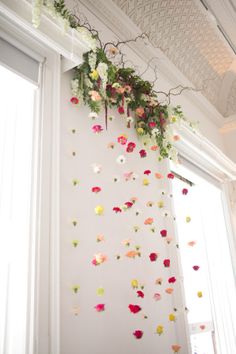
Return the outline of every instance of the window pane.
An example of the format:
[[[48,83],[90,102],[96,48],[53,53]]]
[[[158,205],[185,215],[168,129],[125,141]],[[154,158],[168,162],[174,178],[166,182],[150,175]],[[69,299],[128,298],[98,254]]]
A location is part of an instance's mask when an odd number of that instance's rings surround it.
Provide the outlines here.
[[[25,354],[25,349],[27,308],[28,276],[28,252],[30,244],[30,213],[32,166],[33,132],[33,121],[35,87],[24,79],[1,66],[0,67],[0,95],[1,99],[0,108],[0,238],[1,242],[0,253],[0,279],[1,283],[0,290],[0,354]]]

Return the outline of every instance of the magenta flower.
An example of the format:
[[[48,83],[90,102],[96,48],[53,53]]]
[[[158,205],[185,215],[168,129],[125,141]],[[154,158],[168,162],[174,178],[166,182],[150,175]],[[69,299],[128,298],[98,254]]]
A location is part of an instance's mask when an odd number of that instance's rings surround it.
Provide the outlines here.
[[[174,277],[170,277],[168,280],[169,283],[175,283],[176,282],[176,278],[173,276]]]
[[[141,158],[145,158],[147,155],[147,154],[146,150],[143,149],[139,151],[140,156]]]
[[[136,144],[133,142],[129,142],[126,149],[126,152],[130,153],[133,152],[134,148],[135,150]]]
[[[97,312],[101,312],[105,311],[105,304],[98,304],[94,307]]]
[[[170,259],[165,259],[163,262],[164,266],[166,267],[170,267]]]
[[[103,129],[101,125],[94,125],[92,128],[93,132],[96,133],[100,133],[104,130]]]
[[[167,235],[167,231],[168,230],[164,229],[160,231],[160,233],[162,237],[166,237]]]
[[[133,334],[136,338],[137,339],[141,339],[143,335],[143,331],[141,330],[135,330],[133,333]]]

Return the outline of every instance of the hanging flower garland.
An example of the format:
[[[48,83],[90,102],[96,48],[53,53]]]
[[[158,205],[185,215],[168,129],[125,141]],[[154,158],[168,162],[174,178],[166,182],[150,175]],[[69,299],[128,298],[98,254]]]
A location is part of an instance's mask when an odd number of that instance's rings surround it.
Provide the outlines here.
[[[33,0],[33,24],[37,27],[40,22],[40,15],[43,7],[53,16],[64,21],[64,27],[70,27],[76,29],[87,43],[91,50],[84,54],[82,64],[75,68],[74,77],[71,83],[72,95],[71,102],[74,104],[84,104],[89,106],[91,110],[90,117],[95,118],[104,108],[105,112],[105,124],[107,129],[108,115],[108,109],[116,109],[121,116],[125,118],[128,128],[133,123],[139,137],[152,146],[156,146],[156,149],[159,153],[159,160],[166,158],[177,161],[177,152],[173,144],[180,138],[174,134],[173,128],[185,119],[181,110],[180,106],[170,107],[170,96],[177,94],[170,91],[167,93],[155,91],[154,84],[144,79],[137,74],[133,68],[126,67],[123,58],[123,54],[120,49],[120,45],[146,37],[145,33],[132,40],[114,43],[110,42],[103,45],[99,36],[98,31],[92,28],[87,21],[83,22],[74,14],[66,8],[64,0],[53,1],[51,0]],[[164,94],[168,99],[167,104],[162,104],[158,99],[158,93]],[[121,56],[121,61],[119,65],[115,64],[114,59],[117,55]],[[184,88],[180,86],[182,92]]]

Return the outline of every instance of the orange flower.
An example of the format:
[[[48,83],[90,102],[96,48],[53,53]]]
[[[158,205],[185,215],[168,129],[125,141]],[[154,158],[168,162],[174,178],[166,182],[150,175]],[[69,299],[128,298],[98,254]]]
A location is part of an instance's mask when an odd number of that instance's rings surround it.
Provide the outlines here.
[[[168,294],[172,294],[174,289],[172,288],[167,288],[166,290],[165,288],[165,292]]]
[[[150,149],[153,151],[155,151],[159,148],[158,147],[157,145],[153,145],[153,147],[152,145]]]
[[[126,255],[127,257],[132,258],[134,259],[137,255],[138,256],[140,257],[141,253],[140,255],[140,252],[133,250],[132,250],[126,253]]]
[[[144,112],[144,108],[143,107],[139,107],[135,110],[136,114],[140,117],[143,116]]]
[[[148,218],[144,221],[145,226],[146,225],[152,225],[153,221],[154,221],[153,218],[150,217]]]
[[[178,353],[181,348],[181,346],[177,344],[175,344],[171,346],[172,349],[174,353]]]
[[[159,173],[155,173],[155,177],[158,179],[162,179],[163,177],[163,175]]]

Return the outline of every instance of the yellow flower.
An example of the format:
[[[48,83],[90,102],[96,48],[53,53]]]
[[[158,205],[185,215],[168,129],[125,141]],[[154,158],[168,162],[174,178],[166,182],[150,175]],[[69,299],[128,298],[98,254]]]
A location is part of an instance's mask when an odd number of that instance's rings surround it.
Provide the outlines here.
[[[134,279],[131,281],[131,286],[133,289],[137,289],[139,287],[138,280]]]
[[[191,222],[191,218],[192,217],[188,216],[186,218],[186,223],[187,223]]]
[[[176,319],[176,316],[172,313],[170,314],[169,315],[169,321],[173,321],[173,323]]]
[[[156,333],[159,335],[163,334],[164,328],[162,325],[158,325],[156,329]]]
[[[138,135],[143,135],[144,131],[143,128],[137,128],[137,131]]]
[[[198,297],[201,298],[202,298],[203,294],[202,295],[202,291],[198,291],[197,294]]]
[[[97,205],[94,210],[95,210],[95,214],[98,215],[103,215],[104,209],[105,208],[101,205]]]
[[[78,240],[73,240],[72,243],[73,246],[76,247],[78,246],[79,242]]]
[[[176,123],[177,121],[177,117],[176,116],[172,116],[170,119],[171,123]]]
[[[164,207],[164,202],[162,200],[158,202],[157,201],[157,205],[160,209]]]
[[[75,285],[72,287],[72,291],[75,293],[77,293],[80,288],[80,286],[79,285]]]
[[[149,181],[146,177],[144,180],[143,178],[143,184],[144,186],[148,186],[149,185]]]
[[[97,80],[99,78],[99,74],[97,70],[93,70],[89,75],[92,80]]]
[[[96,292],[98,296],[103,296],[105,292],[104,288],[102,287],[98,287],[100,288],[97,288]]]

